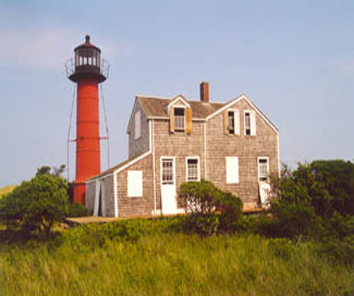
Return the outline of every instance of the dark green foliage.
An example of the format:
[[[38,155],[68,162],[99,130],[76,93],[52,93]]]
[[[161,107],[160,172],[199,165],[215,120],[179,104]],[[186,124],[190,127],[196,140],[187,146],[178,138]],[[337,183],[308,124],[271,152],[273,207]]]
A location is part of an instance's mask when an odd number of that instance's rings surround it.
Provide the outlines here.
[[[165,233],[175,233],[182,232],[185,221],[185,216],[177,216],[175,217],[169,217],[149,219],[145,219],[137,218],[133,219],[121,220],[115,222],[100,224],[86,224],[76,228],[70,232],[70,240],[72,244],[72,247],[80,251],[88,249],[93,249],[97,247],[104,247],[110,242],[120,241],[137,242],[142,236],[153,235],[161,235]],[[56,240],[60,240],[59,236]]]
[[[88,213],[86,207],[85,207],[80,203],[78,203],[74,204],[69,202],[67,208],[66,217],[81,217],[88,216]]]
[[[47,174],[51,175],[55,177],[61,177],[66,168],[67,167],[63,164],[58,167],[54,167],[46,166],[46,165],[39,168],[37,170],[36,176],[44,175]]]
[[[189,230],[194,231],[203,235],[211,235],[222,232],[229,233],[236,230],[236,226],[242,214],[242,209],[243,205],[241,200],[229,192],[225,192],[218,188],[212,183],[208,181],[202,180],[199,182],[187,182],[181,185],[179,192],[179,198],[182,199],[187,215],[186,226]]]
[[[67,198],[67,186],[64,180],[60,177],[55,177],[48,174],[40,174],[29,181],[25,181],[12,192],[0,201],[0,219],[9,229],[22,231],[26,234],[36,231],[44,232],[48,236],[52,227],[54,222],[63,220],[66,212]]]
[[[281,231],[291,237],[301,235],[307,235],[315,229],[319,230],[327,227],[325,224],[330,221],[335,213],[342,215],[353,215],[352,205],[354,192],[352,188],[354,166],[351,162],[347,162],[339,160],[331,161],[315,161],[310,164],[299,164],[297,170],[291,171],[285,168],[282,173],[282,177],[273,183],[273,187],[281,198],[276,201],[272,202],[271,207],[273,214],[278,220]]]
[[[348,263],[352,262],[354,246],[353,244],[354,230],[353,204],[354,198],[354,188],[353,184],[354,180],[354,163],[338,160],[330,160],[328,161],[315,161],[310,164],[300,164],[296,170],[291,171],[285,167],[282,172],[281,178],[273,181],[273,190],[275,190],[280,198],[271,204],[273,219],[261,219],[259,228],[260,233],[270,236],[275,236],[294,238],[303,237],[321,242],[320,247],[321,253],[325,256],[331,259],[341,260]]]

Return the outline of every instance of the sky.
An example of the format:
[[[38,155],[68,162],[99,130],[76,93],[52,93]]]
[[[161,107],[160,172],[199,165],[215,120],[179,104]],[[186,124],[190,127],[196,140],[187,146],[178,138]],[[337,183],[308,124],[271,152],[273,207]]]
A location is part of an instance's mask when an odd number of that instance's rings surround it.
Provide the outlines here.
[[[21,182],[34,176],[38,167],[45,165],[57,167],[67,163],[67,138],[75,84],[67,79],[64,64],[73,54],[73,48],[84,42],[84,35],[90,34],[92,43],[100,47],[103,56],[111,65],[109,78],[102,84],[110,135],[110,166],[115,165],[128,158],[128,140],[126,129],[136,94],[171,97],[181,94],[189,100],[199,100],[199,82],[209,81],[211,102],[225,102],[245,93],[280,130],[280,157],[282,162],[292,165],[299,161],[311,161],[315,159],[354,159],[354,91],[354,1],[251,1],[195,1],[191,0],[167,1],[74,1],[0,0],[0,84],[1,88],[0,127],[0,187]],[[69,178],[74,179],[75,144],[70,144]],[[102,171],[108,167],[107,142],[102,142]],[[104,136],[105,129],[101,104],[101,131]],[[70,132],[75,138],[75,126]]]

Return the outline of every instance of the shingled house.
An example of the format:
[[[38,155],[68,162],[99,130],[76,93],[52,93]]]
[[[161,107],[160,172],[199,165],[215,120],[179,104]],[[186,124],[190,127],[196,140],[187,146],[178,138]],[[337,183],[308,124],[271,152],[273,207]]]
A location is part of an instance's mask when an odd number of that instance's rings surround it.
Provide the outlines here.
[[[245,209],[261,207],[264,200],[264,192],[269,188],[268,177],[271,173],[279,174],[279,134],[277,129],[257,107],[244,95],[225,103],[217,103],[209,102],[208,82],[202,82],[201,87],[201,101],[188,100],[181,95],[171,98],[161,98],[142,96],[136,97],[127,130],[129,137],[129,159],[105,171],[99,175],[87,180],[86,185],[86,203],[88,210],[96,215],[119,217],[146,215],[173,214],[184,212],[176,196],[178,188],[183,182],[190,181],[209,180],[222,189],[230,191],[243,200]]]

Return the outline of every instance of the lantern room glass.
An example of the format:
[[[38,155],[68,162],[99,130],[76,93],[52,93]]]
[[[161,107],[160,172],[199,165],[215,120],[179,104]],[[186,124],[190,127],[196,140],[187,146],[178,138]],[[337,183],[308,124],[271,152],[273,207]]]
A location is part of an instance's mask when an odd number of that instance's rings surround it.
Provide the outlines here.
[[[99,49],[88,47],[80,47],[82,48],[78,48],[75,52],[75,67],[86,66],[92,66],[100,68],[100,53]]]

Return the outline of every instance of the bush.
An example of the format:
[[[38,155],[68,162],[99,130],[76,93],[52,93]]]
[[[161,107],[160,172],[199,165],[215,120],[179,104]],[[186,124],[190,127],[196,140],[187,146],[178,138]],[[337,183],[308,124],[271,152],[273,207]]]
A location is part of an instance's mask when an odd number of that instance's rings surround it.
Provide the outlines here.
[[[335,231],[330,222],[335,213],[342,215],[352,215],[354,212],[353,206],[354,196],[353,178],[354,166],[351,162],[347,162],[340,160],[332,160],[328,161],[315,161],[310,164],[300,164],[296,170],[290,171],[285,167],[282,171],[281,177],[272,184],[273,189],[281,199],[271,202],[271,209],[277,223],[273,223],[273,227],[275,232],[283,236],[293,237],[301,235],[306,235],[316,238],[327,237],[329,233]]]
[[[69,217],[81,217],[88,216],[88,213],[86,207],[85,207],[80,203],[73,204],[69,202],[68,206],[67,207],[67,211],[66,216]]]
[[[63,220],[65,216],[67,203],[67,187],[66,183],[61,177],[57,177],[47,174],[41,174],[28,181],[23,182],[11,193],[4,198],[0,200],[0,220],[11,230],[20,230],[27,234],[35,231],[44,232],[48,237],[54,222]]]
[[[227,233],[235,231],[237,227],[237,224],[242,214],[242,201],[231,193],[222,191],[209,181],[202,180],[199,182],[188,182],[181,185],[179,192],[179,198],[182,199],[187,214],[186,227],[190,230],[205,235],[210,235],[222,232]]]

